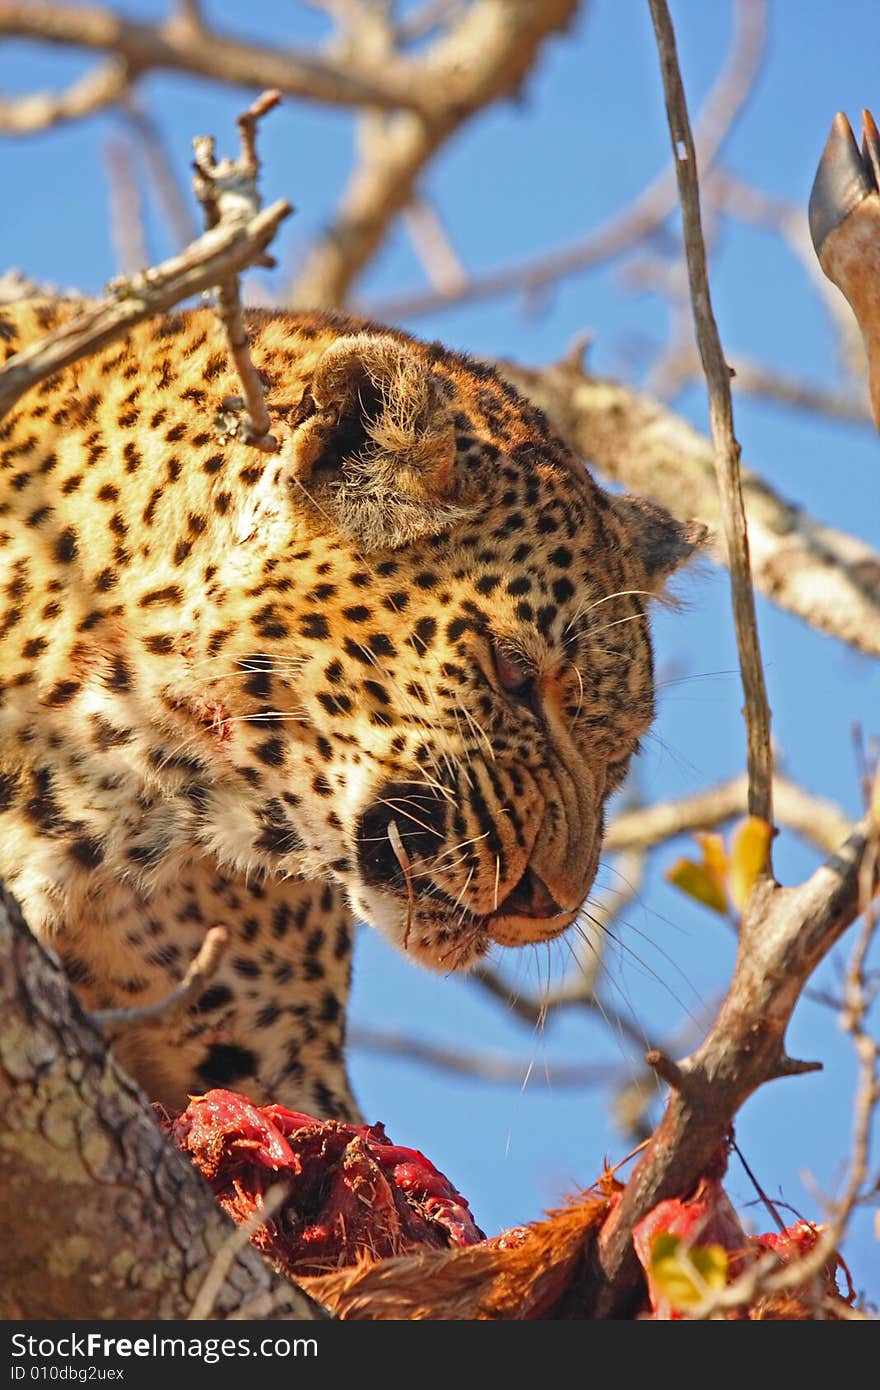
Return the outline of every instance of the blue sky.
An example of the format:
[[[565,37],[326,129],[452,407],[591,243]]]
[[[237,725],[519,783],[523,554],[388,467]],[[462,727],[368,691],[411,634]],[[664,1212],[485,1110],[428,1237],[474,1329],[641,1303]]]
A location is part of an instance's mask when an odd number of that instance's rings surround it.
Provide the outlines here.
[[[352,1060],[356,1088],[368,1118],[383,1120],[396,1141],[422,1147],[469,1195],[477,1220],[489,1231],[532,1218],[626,1151],[607,1114],[608,1090],[551,1090],[541,1081],[545,1063],[583,1061],[637,1069],[633,1048],[586,1015],[557,1016],[540,1032],[517,1024],[469,982],[423,975],[366,929],[357,943],[353,1019],[457,1048],[505,1050],[531,1072],[523,1087],[491,1086],[360,1052]],[[668,139],[647,4],[639,0],[593,0],[569,35],[549,44],[519,103],[499,105],[466,128],[433,166],[425,181],[464,263],[476,273],[570,243],[626,205],[667,161]],[[833,7],[816,0],[771,0],[768,51],[752,98],[728,142],[725,167],[761,190],[805,207],[816,164],[835,110],[845,109],[856,124],[862,105],[880,104],[876,59],[880,46],[880,7],[872,0]],[[639,780],[646,795],[666,797],[694,791],[744,768],[744,740],[726,574],[706,566],[679,585],[684,611],[657,615],[657,665],[665,676],[657,725],[641,760]],[[16,264],[37,278],[94,292],[113,274],[104,148],[119,127],[104,116],[27,140],[0,142],[0,175],[8,196],[0,228],[0,268]],[[860,806],[851,724],[880,735],[880,678],[875,664],[759,600],[759,622],[777,742],[790,775],[856,814]],[[406,325],[464,350],[541,362],[561,356],[577,333],[590,329],[592,369],[638,383],[648,347],[663,342],[668,318],[662,301],[632,288],[616,265],[562,281],[535,312],[513,298],[457,308]],[[825,1072],[768,1086],[744,1108],[737,1140],[767,1191],[814,1217],[841,1178],[851,1136],[852,1052],[829,1009],[804,1001],[791,1027],[792,1053],[824,1060]],[[613,993],[655,1037],[711,1010],[730,974],[734,942],[725,925],[666,886],[661,875],[685,846],[663,849],[611,952]],[[731,221],[721,230],[713,272],[715,306],[726,350],[825,385],[837,382],[836,341],[804,268],[775,237]],[[736,423],[745,461],[817,517],[880,547],[880,441],[871,431],[736,396]],[[353,142],[347,114],[288,101],[263,124],[266,197],[289,196],[299,209],[280,245],[283,270],[293,271],[312,233],[327,223],[346,176]],[[143,89],[185,179],[192,134],[208,130],[229,145],[243,94],[179,77],[151,77]],[[732,25],[727,1],[672,3],[691,112],[697,111],[725,59]],[[207,3],[209,17],[250,36],[306,44],[324,32],[320,15],[290,0]],[[84,58],[23,43],[0,43],[0,91],[7,94],[63,84],[84,69]],[[422,273],[403,232],[394,234],[357,291],[363,304],[422,285]],[[856,1221],[848,1248],[855,1281],[880,1301],[873,1211]],[[567,965],[563,946],[546,954],[499,955],[498,964],[526,989]],[[777,872],[784,882],[797,882],[817,862],[813,853],[783,831],[777,844]],[[704,393],[695,386],[676,403],[696,424],[705,425]],[[728,1185],[734,1201],[748,1204],[754,1195],[734,1158]],[[161,0],[116,3],[116,9],[148,18],[166,13]],[[160,218],[150,210],[152,255],[171,249]],[[819,977],[833,989],[847,943]],[[275,296],[284,293],[281,274],[263,283]],[[614,886],[609,866],[598,885]]]

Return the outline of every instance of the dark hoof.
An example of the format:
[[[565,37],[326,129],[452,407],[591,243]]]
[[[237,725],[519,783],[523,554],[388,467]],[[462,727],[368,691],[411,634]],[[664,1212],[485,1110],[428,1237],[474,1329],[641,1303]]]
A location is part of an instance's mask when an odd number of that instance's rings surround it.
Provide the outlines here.
[[[863,111],[862,150],[858,148],[847,117],[841,111],[836,115],[819,163],[809,201],[809,226],[815,250],[819,256],[829,234],[842,224],[860,203],[880,186],[880,134],[869,111]]]

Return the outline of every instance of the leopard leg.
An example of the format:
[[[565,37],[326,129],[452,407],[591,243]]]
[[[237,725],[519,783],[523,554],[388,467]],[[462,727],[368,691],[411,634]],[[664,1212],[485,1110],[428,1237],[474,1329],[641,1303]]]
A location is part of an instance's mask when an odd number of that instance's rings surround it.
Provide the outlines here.
[[[174,1112],[185,1106],[187,1096],[220,1086],[241,1091],[259,1103],[278,1102],[317,1116],[355,1120],[359,1117],[345,1069],[344,1042],[353,921],[341,891],[329,883],[268,879],[226,872],[207,857],[193,859],[149,897],[139,895],[130,884],[103,885],[87,930],[79,922],[54,931],[52,940],[86,1009],[142,1006],[167,997],[185,973],[211,925],[224,925],[229,935],[215,972],[185,1010],[172,1009],[149,1024],[126,1024],[112,1029],[113,1047],[121,1062],[152,1098]]]

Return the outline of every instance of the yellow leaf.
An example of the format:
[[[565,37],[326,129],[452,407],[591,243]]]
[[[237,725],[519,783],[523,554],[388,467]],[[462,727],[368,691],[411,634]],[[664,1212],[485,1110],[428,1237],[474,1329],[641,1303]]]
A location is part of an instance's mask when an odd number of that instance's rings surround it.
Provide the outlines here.
[[[703,852],[703,866],[723,885],[727,877],[730,866],[722,835],[718,833],[701,832],[694,835]]]
[[[755,881],[768,866],[772,829],[767,822],[758,817],[750,816],[740,824],[732,839],[730,860],[731,864],[729,882],[732,901],[739,911],[743,911]]]
[[[703,1246],[687,1247],[678,1236],[665,1232],[659,1232],[652,1241],[650,1262],[652,1282],[655,1295],[666,1300],[672,1309],[681,1310],[699,1304],[710,1291],[723,1288],[727,1283],[728,1263],[727,1253],[722,1246],[715,1244]]]
[[[665,876],[668,881],[692,898],[724,916],[727,916],[727,903],[723,888],[716,875],[709,871],[705,866],[686,859],[681,859],[667,871]]]
[[[712,1291],[726,1287],[728,1275],[728,1253],[719,1243],[692,1247],[690,1252],[691,1258],[706,1287]]]

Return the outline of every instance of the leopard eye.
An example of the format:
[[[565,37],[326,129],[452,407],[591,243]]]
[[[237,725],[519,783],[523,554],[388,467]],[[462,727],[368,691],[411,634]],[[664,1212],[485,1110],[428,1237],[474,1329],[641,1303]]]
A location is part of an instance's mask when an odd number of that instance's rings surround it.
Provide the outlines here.
[[[496,676],[502,689],[522,700],[527,700],[532,695],[534,687],[534,671],[519,659],[497,648],[493,648],[493,656]]]

